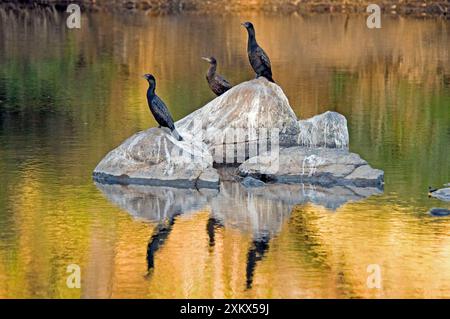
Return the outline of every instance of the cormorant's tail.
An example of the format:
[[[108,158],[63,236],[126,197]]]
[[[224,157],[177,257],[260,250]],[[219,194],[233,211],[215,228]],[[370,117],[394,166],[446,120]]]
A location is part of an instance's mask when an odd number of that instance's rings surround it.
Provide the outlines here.
[[[183,139],[180,135],[175,128],[172,130],[173,137],[174,136],[178,141],[182,141]]]

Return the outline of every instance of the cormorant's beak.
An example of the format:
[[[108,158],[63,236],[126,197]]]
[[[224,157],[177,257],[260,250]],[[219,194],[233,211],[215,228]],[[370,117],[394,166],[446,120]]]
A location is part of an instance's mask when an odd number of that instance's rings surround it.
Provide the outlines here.
[[[147,80],[147,76],[145,75],[142,76],[142,77]]]
[[[206,57],[203,57],[201,58],[209,63],[211,63],[211,59]]]

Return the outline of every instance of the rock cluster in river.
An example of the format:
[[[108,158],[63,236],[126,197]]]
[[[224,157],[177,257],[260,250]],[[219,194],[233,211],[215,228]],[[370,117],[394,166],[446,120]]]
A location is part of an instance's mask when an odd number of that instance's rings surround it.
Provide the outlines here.
[[[249,188],[262,186],[266,183],[305,183],[329,187],[338,185],[354,187],[382,187],[384,175],[382,171],[373,168],[358,155],[349,152],[349,138],[346,120],[344,116],[335,112],[327,112],[306,120],[298,120],[281,88],[261,77],[238,85],[176,123],[177,129],[184,138],[182,142],[175,140],[166,129],[153,128],[136,134],[105,156],[94,170],[94,180],[103,183],[139,184],[193,188],[219,188],[220,176],[213,164],[229,164],[240,165],[235,171],[237,180],[243,179],[243,185]]]

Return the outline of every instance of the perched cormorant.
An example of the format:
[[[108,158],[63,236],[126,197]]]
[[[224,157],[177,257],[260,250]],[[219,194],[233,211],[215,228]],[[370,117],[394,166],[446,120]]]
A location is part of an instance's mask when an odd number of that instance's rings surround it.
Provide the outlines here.
[[[255,33],[254,25],[250,22],[246,22],[242,24],[247,30],[248,34],[248,42],[247,51],[250,63],[252,67],[256,73],[258,77],[262,76],[266,78],[270,81],[275,83],[272,77],[271,64],[270,60],[268,56],[264,51],[258,44],[256,40]]]
[[[170,129],[175,138],[180,141],[183,139],[176,130],[175,127],[174,122],[171,116],[167,107],[164,103],[155,93],[156,84],[156,80],[154,76],[150,74],[145,74],[144,77],[149,83],[149,87],[147,91],[147,99],[149,107],[155,119],[161,127],[166,127]]]
[[[231,88],[232,88],[232,85],[224,78],[220,75],[216,73],[217,66],[217,62],[215,58],[213,57],[208,58],[204,57],[201,57],[210,64],[210,67],[206,75],[206,78],[210,88],[217,96],[221,95]]]

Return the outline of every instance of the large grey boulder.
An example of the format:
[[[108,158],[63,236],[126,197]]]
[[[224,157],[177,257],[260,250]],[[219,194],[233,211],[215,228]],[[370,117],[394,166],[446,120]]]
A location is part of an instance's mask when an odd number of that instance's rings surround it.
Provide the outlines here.
[[[249,176],[266,181],[285,183],[307,183],[325,186],[340,185],[347,185],[361,187],[382,187],[384,180],[384,172],[380,170],[371,168],[366,161],[362,159],[359,155],[344,150],[320,148],[309,148],[299,146],[281,149],[279,154],[264,154],[248,160],[241,165],[238,170],[240,176],[244,177]]]
[[[349,136],[346,117],[336,112],[328,111],[324,113],[317,115],[309,119],[299,121],[300,132],[298,136],[297,144],[302,146],[311,147],[320,147],[344,149],[349,149]]]
[[[195,139],[199,139],[205,142],[214,156],[215,162],[230,164],[228,159],[224,159],[223,150],[230,146],[237,149],[239,154],[245,154],[242,156],[233,157],[239,164],[248,158],[249,145],[263,141],[271,140],[271,137],[276,135],[276,144],[290,146],[297,144],[299,129],[297,117],[290,106],[287,98],[282,90],[277,84],[269,82],[265,77],[241,83],[176,123],[179,132],[184,136],[191,136]]]
[[[445,201],[450,201],[450,187],[446,188],[443,188],[438,190],[431,193],[431,196],[440,200]]]
[[[152,128],[134,135],[104,157],[94,170],[94,180],[104,183],[137,184],[146,185],[205,188],[217,188],[219,184],[219,176],[213,166],[212,158],[205,144],[197,140],[191,140],[177,141],[167,129]]]

